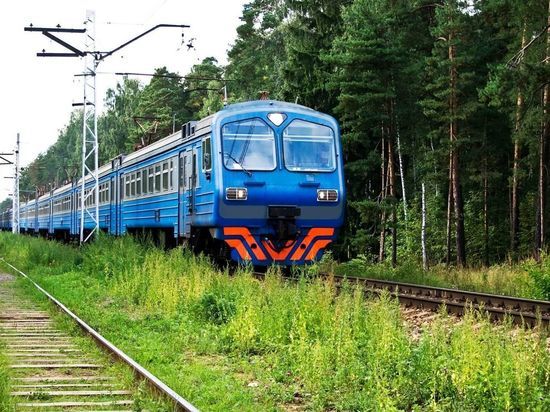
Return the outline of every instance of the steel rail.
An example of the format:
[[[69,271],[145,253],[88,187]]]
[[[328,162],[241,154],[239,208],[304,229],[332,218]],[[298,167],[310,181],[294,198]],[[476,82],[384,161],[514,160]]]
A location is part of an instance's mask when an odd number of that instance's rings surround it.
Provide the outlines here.
[[[333,279],[337,287],[341,288],[343,283],[358,284],[362,285],[367,292],[379,294],[385,289],[402,304],[409,307],[422,308],[436,311],[445,306],[448,312],[458,315],[464,315],[469,308],[487,312],[492,320],[502,320],[509,316],[514,323],[520,325],[535,326],[539,324],[550,328],[550,301],[537,300],[515,297],[454,289],[368,278],[342,275],[333,275],[321,274],[320,277],[326,280]],[[253,275],[261,280],[265,277],[265,273],[256,271]],[[290,276],[285,276],[285,280],[297,280]]]
[[[71,318],[89,335],[102,347],[117,359],[131,367],[135,374],[146,382],[157,392],[172,402],[174,407],[174,411],[198,412],[198,409],[185,399],[179,395],[158,378],[101,335],[58,300],[50,294],[26,274],[8,262],[2,256],[0,258],[3,262],[21,275],[30,282],[52,302],[60,309]]]
[[[444,305],[448,308],[449,312],[461,315],[471,308],[488,312],[492,320],[501,320],[509,316],[517,324],[526,324],[533,327],[539,323],[546,326],[550,326],[550,301],[537,300],[515,297],[445,288],[368,278],[335,275],[331,276],[339,285],[346,281],[361,284],[368,290],[378,293],[382,290],[386,290],[403,304],[410,306],[437,310]],[[326,278],[331,277],[324,274]]]

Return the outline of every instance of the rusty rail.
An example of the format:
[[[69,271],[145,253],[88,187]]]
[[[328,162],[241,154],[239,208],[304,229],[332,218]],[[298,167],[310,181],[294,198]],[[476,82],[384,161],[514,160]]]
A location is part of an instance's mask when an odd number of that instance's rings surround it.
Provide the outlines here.
[[[387,290],[402,303],[408,306],[437,310],[445,304],[449,312],[461,315],[470,307],[487,312],[493,320],[501,320],[509,316],[517,324],[525,324],[533,327],[539,322],[546,326],[550,326],[550,301],[537,300],[453,289],[367,278],[333,275],[334,280],[339,284],[345,281],[362,285],[368,290],[377,293],[382,290]]]
[[[73,319],[76,323],[104,349],[112,356],[130,367],[138,377],[148,383],[152,389],[171,402],[174,407],[174,411],[198,412],[198,409],[185,399],[179,395],[158,378],[101,335],[64,305],[34,281],[26,274],[0,257],[3,262],[30,282],[63,312]]]

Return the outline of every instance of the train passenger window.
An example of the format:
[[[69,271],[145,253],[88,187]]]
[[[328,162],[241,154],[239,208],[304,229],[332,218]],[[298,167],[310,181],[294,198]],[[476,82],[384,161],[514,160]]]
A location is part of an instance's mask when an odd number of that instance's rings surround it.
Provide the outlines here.
[[[155,192],[159,192],[161,189],[161,167],[160,165],[156,165],[155,168]]]
[[[141,195],[141,190],[142,186],[141,181],[141,171],[137,171],[136,176],[136,195],[139,196]]]
[[[145,196],[148,192],[147,193],[147,188],[148,178],[147,169],[143,169],[142,172],[142,192]]]
[[[131,177],[131,188],[130,193],[131,191],[131,196],[134,197],[136,193],[136,176],[134,172]]]
[[[162,166],[162,189],[163,191],[167,191],[169,186],[169,173],[168,162],[164,162]]]
[[[148,170],[148,193],[153,193],[154,191],[154,171],[153,167],[150,167]]]
[[[125,196],[127,199],[130,195],[130,176],[128,175],[126,175],[125,180]]]
[[[211,140],[210,136],[207,136],[202,142],[202,170],[205,171],[211,171],[211,162],[212,164],[211,157]]]
[[[182,154],[180,154],[179,161],[178,175],[179,177],[179,186],[180,190],[183,190],[184,186],[184,158]]]
[[[198,164],[196,152],[193,153],[192,172],[192,182],[191,184],[193,188],[196,184]]]
[[[170,190],[173,190],[174,188],[174,160],[170,160],[169,179],[170,179],[169,186]]]

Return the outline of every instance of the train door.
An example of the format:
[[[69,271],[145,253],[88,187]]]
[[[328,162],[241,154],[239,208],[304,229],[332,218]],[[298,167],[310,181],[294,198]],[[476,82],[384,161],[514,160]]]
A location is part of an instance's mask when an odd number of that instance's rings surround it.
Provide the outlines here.
[[[74,183],[73,185],[73,189],[71,189],[70,198],[69,208],[70,218],[70,227],[69,232],[72,236],[75,232],[75,200],[74,201],[75,196]]]
[[[197,149],[193,147],[192,152],[192,161],[190,181],[190,198],[189,211],[190,215],[195,214],[196,204],[196,197],[197,175]]]
[[[193,209],[192,202],[193,202],[192,177],[193,172],[192,163],[192,158],[193,154],[192,151],[186,151],[182,153],[183,169],[183,180],[182,184],[183,186],[182,190],[181,205],[182,208],[181,213],[183,236],[188,238],[190,235],[191,222],[190,221]]]
[[[185,233],[185,225],[184,227],[185,219],[185,183],[186,179],[185,170],[185,152],[179,152],[178,169],[178,228],[178,238],[183,237]]]
[[[109,186],[110,187],[109,194],[110,198],[109,199],[109,233],[117,235],[117,221],[118,199],[118,189],[117,184],[118,180],[115,175],[110,177],[110,181]]]

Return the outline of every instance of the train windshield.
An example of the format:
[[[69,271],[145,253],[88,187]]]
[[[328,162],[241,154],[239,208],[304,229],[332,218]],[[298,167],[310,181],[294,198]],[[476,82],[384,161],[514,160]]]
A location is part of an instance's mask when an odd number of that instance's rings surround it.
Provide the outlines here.
[[[222,130],[224,163],[227,168],[233,170],[242,170],[246,171],[253,170],[259,171],[264,170],[273,170],[276,164],[275,149],[275,136],[274,132],[266,123],[259,119],[249,119],[241,121],[229,123],[223,126]]]
[[[286,169],[293,171],[334,171],[336,162],[335,155],[334,133],[332,129],[326,126],[302,120],[293,120],[283,132],[283,138],[284,158]]]

